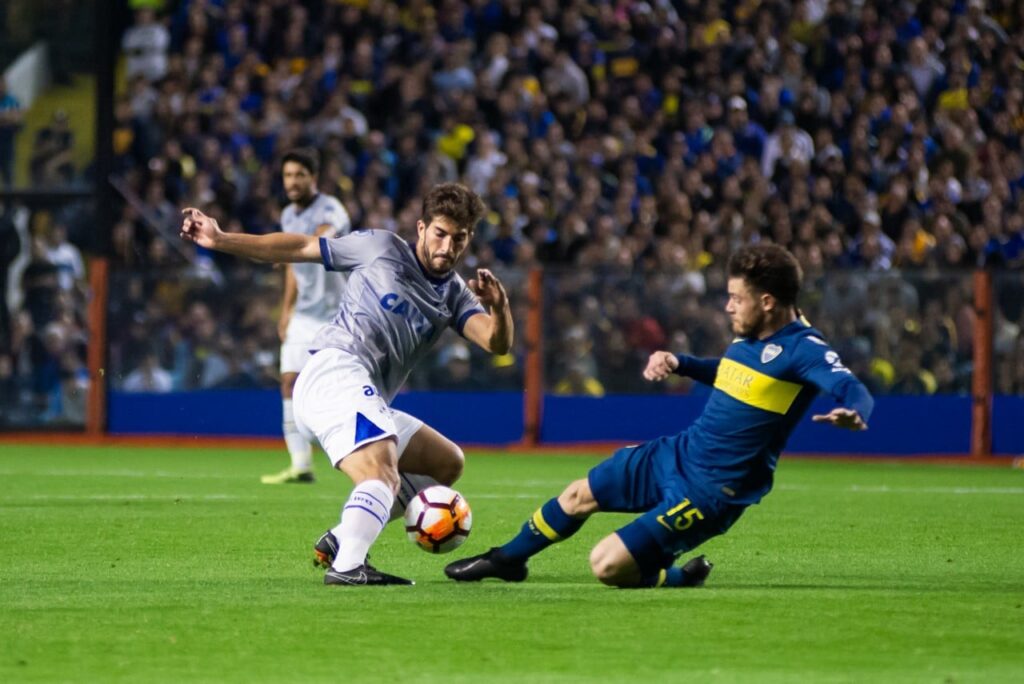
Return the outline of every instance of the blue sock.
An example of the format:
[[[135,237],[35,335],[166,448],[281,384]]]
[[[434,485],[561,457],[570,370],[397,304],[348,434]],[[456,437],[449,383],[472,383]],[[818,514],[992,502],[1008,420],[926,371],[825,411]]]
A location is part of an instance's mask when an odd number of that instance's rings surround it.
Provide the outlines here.
[[[639,587],[662,588],[667,588],[699,586],[698,579],[686,572],[682,566],[668,566],[649,575],[644,576],[641,580]],[[701,572],[700,577],[707,577]]]
[[[552,544],[563,540],[575,534],[586,520],[573,518],[564,512],[556,498],[552,498],[533,514],[526,522],[517,536],[500,548],[501,553],[512,561],[524,561]]]
[[[660,570],[651,575],[645,576],[641,582],[641,587],[679,587],[686,586],[687,576],[681,567],[672,566]]]

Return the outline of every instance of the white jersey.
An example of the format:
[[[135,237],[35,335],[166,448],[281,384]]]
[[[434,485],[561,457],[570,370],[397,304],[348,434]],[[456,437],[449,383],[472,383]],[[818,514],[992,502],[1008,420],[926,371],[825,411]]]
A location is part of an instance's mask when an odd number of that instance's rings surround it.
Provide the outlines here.
[[[435,278],[428,274],[415,256],[414,247],[389,231],[369,230],[356,232],[341,238],[319,240],[324,269],[349,273],[348,283],[342,295],[338,313],[331,323],[321,328],[313,343],[313,349],[338,348],[356,358],[386,402],[390,403],[413,367],[439,339],[448,326],[460,333],[470,316],[484,311],[479,301],[459,275],[453,272],[443,278]]]
[[[329,274],[317,264],[305,263],[290,264],[297,286],[297,298],[293,313],[310,317],[325,322],[331,318],[337,310],[346,277],[339,274]],[[292,203],[285,208],[281,216],[282,232],[313,236],[319,227],[326,224],[334,227],[334,232],[328,233],[327,237],[339,237],[351,232],[351,221],[344,207],[336,198],[321,193],[316,195],[312,202],[303,209]]]

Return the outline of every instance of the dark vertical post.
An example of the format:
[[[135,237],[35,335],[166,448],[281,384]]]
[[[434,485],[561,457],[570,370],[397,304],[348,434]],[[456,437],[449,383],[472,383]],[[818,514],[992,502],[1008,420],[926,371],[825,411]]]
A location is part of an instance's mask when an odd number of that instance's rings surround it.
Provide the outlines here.
[[[523,445],[530,447],[537,446],[540,440],[544,389],[543,370],[544,366],[543,301],[543,270],[535,267],[529,274],[527,285],[527,298],[529,305],[527,316],[525,340],[526,346],[524,401],[524,423]]]
[[[974,277],[974,305],[976,317],[973,345],[971,458],[981,458],[992,455],[992,429],[993,375],[992,357],[993,349],[993,279],[991,270],[985,269],[976,271]]]
[[[114,3],[107,0],[93,0],[96,20],[95,51],[96,122],[95,157],[96,184],[95,189],[95,225],[94,246],[96,254],[108,256],[111,248],[111,234],[114,221],[114,194],[109,179],[113,171],[114,91],[114,77],[119,43],[118,36],[114,35]]]

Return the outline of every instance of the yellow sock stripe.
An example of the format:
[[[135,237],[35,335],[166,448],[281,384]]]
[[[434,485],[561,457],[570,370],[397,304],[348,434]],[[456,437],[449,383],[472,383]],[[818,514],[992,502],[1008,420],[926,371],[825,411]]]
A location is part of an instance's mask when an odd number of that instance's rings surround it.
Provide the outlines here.
[[[533,515],[532,520],[536,529],[540,531],[546,538],[552,541],[557,541],[561,539],[561,537],[542,517],[541,509],[538,509]]]
[[[658,578],[655,584],[655,588],[663,586],[667,579],[667,571],[668,570],[664,569],[659,570]]]

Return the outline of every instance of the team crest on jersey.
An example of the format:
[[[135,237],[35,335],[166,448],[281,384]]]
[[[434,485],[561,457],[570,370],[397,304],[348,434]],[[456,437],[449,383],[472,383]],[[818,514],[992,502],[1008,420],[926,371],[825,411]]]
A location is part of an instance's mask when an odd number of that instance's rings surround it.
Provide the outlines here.
[[[783,349],[781,346],[774,344],[768,344],[762,351],[760,359],[762,364],[766,364],[772,361],[782,353]]]

